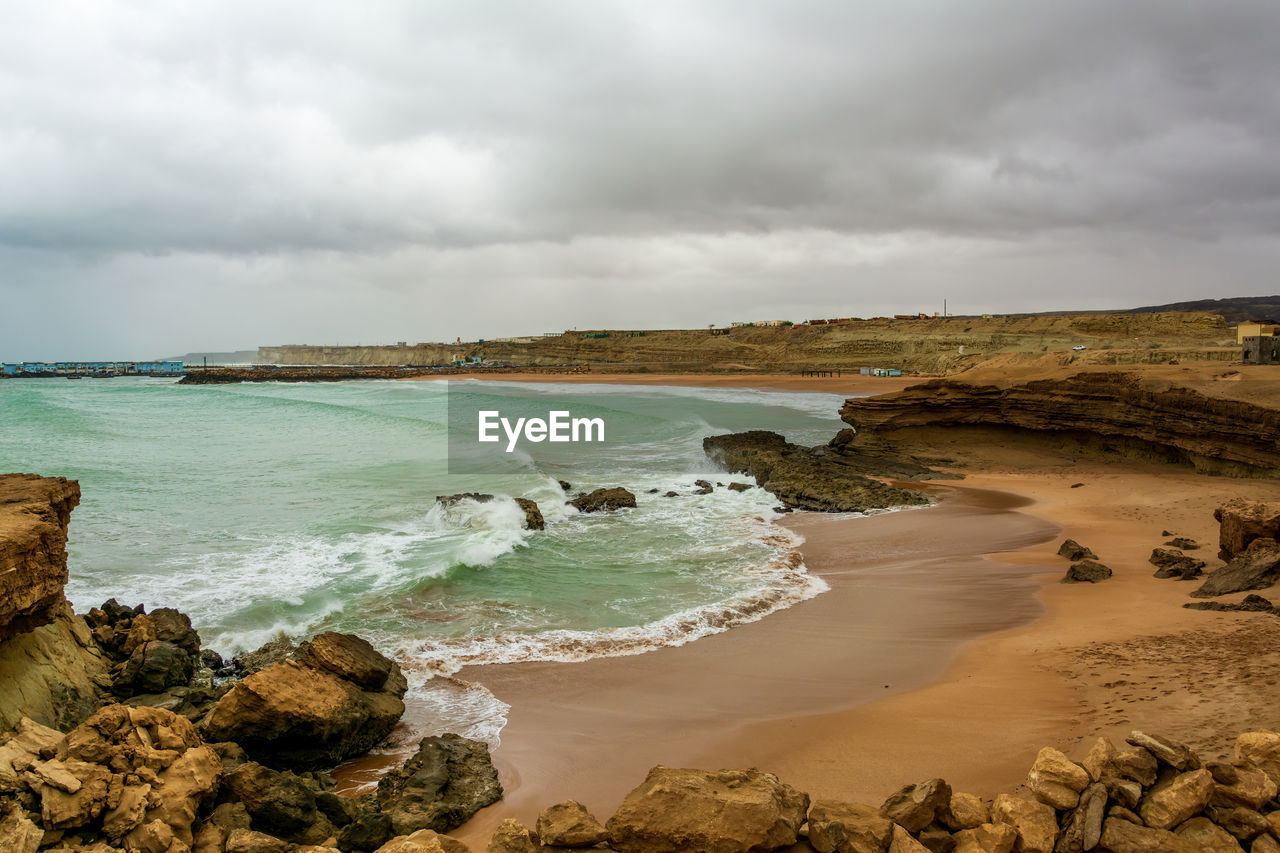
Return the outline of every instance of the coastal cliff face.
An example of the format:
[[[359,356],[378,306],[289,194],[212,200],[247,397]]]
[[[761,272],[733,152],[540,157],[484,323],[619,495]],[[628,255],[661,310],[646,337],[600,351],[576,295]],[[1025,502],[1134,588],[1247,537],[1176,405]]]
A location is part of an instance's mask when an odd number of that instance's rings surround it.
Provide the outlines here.
[[[48,478],[25,474],[0,474],[0,642],[53,621],[54,610],[62,600],[62,590],[67,580],[66,553],[67,529],[71,511],[80,503],[79,483],[61,478]]]
[[[74,615],[62,592],[67,579],[66,541],[70,514],[81,499],[77,482],[23,474],[0,475],[0,685],[0,732],[14,728],[23,715],[58,729],[70,728],[85,719],[99,704],[100,687],[108,682],[106,666],[83,619]]]
[[[1073,453],[1095,451],[1140,461],[1184,463],[1204,473],[1259,477],[1280,477],[1280,411],[1243,401],[1208,396],[1192,389],[1122,373],[1098,372],[1008,386],[970,384],[947,380],[930,381],[893,394],[847,400],[840,417],[857,431],[853,443],[863,449],[919,450],[944,435],[954,438],[966,431],[1028,437]]]

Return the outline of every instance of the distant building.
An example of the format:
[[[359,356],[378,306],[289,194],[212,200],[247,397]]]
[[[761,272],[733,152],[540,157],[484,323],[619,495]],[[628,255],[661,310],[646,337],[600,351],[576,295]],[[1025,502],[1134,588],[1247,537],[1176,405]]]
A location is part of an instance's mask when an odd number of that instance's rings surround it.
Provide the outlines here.
[[[1245,364],[1273,364],[1280,365],[1280,336],[1272,335],[1258,335],[1245,337],[1242,343],[1242,359]]]
[[[1237,341],[1238,345],[1243,345],[1246,339],[1250,337],[1265,336],[1273,336],[1280,335],[1280,326],[1270,325],[1266,325],[1255,323],[1242,323],[1237,326]]]

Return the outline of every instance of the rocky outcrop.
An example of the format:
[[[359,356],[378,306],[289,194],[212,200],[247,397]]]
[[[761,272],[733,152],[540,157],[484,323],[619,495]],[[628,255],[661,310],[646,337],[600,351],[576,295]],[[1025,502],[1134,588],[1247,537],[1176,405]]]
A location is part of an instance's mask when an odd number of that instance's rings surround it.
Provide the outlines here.
[[[27,474],[0,474],[0,642],[52,622],[59,604],[64,601],[63,590],[68,577],[66,547],[68,526],[71,512],[80,501],[79,483],[61,478],[48,478]]]
[[[353,635],[325,632],[302,645],[294,659],[267,667],[240,681],[219,700],[202,723],[202,731],[208,740],[237,742],[254,759],[274,768],[319,769],[367,751],[389,733],[405,710],[402,700],[408,684],[398,666],[377,652],[367,641]]]
[[[70,514],[81,498],[78,483],[61,478],[46,478],[24,474],[0,474],[0,686],[0,732],[12,729],[23,716],[64,731],[80,723],[100,705],[102,692],[110,685],[106,661],[97,648],[83,619],[74,615],[62,592],[67,579],[66,544]]]
[[[701,851],[705,853],[765,853],[795,844],[809,806],[809,796],[790,787],[775,776],[755,770],[710,772],[657,766],[650,771],[645,781],[626,796],[615,815],[607,822],[610,847],[622,853],[658,853],[662,851]]]
[[[1207,396],[1189,388],[1118,372],[1098,372],[1007,386],[971,384],[952,380],[933,380],[893,394],[847,400],[840,416],[857,431],[854,442],[864,449],[909,450],[928,445],[929,438],[953,438],[966,432],[981,432],[987,437],[1020,435],[1069,453],[1094,452],[1136,460],[1170,462],[1189,465],[1202,472],[1246,476],[1280,477],[1280,449],[1274,439],[1280,431],[1280,411],[1246,402]]]
[[[1224,566],[1209,573],[1201,587],[1190,594],[1194,597],[1206,598],[1246,591],[1265,589],[1275,584],[1280,578],[1280,546],[1275,539],[1260,538],[1252,540],[1247,547]]]
[[[105,849],[163,853],[192,847],[196,823],[202,805],[216,791],[223,769],[218,753],[202,741],[189,720],[160,709],[113,705],[103,708],[65,736],[30,724],[16,737],[0,747],[0,797],[12,797],[11,803],[26,811],[22,818],[56,838],[67,835],[100,840]]]
[[[1158,569],[1154,572],[1154,577],[1163,579],[1174,578],[1181,580],[1189,580],[1199,577],[1206,565],[1205,561],[1191,557],[1174,548],[1154,548],[1148,561]]]
[[[590,513],[636,507],[635,495],[626,489],[621,487],[595,489],[568,502],[582,513]]]
[[[396,835],[406,835],[424,829],[446,832],[460,826],[482,808],[499,800],[503,793],[486,744],[453,734],[423,739],[416,753],[400,768],[390,772],[379,781],[376,797],[379,810],[389,818],[392,832]]]
[[[1097,555],[1088,548],[1082,545],[1073,539],[1066,539],[1059,547],[1057,554],[1072,561],[1077,561],[1083,559],[1097,559]]]
[[[861,512],[874,509],[928,504],[928,499],[918,492],[884,484],[865,475],[859,461],[832,445],[808,448],[789,443],[779,434],[766,431],[750,431],[742,433],[708,437],[703,440],[703,450],[713,462],[731,472],[751,475],[764,488],[779,498],[788,508],[830,512]]]
[[[1252,541],[1261,538],[1280,540],[1280,504],[1234,499],[1218,507],[1214,512],[1214,519],[1219,522],[1220,558],[1228,561],[1244,551]]]
[[[1224,612],[1260,612],[1280,615],[1280,608],[1276,607],[1270,600],[1255,594],[1250,594],[1238,603],[1230,603],[1218,601],[1211,601],[1191,602],[1183,604],[1184,608],[1188,609]]]

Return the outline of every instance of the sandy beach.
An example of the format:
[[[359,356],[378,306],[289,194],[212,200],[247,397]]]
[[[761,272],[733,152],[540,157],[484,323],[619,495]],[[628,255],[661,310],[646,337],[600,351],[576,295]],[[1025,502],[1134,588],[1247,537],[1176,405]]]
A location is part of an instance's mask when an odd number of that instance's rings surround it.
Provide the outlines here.
[[[906,782],[942,775],[958,789],[988,796],[1018,786],[1039,747],[1051,743],[1074,755],[1099,733],[1121,740],[1133,726],[1159,731],[1195,744],[1209,754],[1225,753],[1234,731],[1276,723],[1274,666],[1280,658],[1280,624],[1268,616],[1184,610],[1192,584],[1154,579],[1147,558],[1167,531],[1204,543],[1195,554],[1216,567],[1217,526],[1211,510],[1229,497],[1277,498],[1280,484],[1202,476],[1167,467],[1106,464],[976,446],[966,454],[965,480],[924,486],[938,500],[934,507],[861,518],[796,513],[785,524],[806,538],[800,549],[808,568],[829,582],[832,591],[765,619],[680,647],[639,656],[572,663],[522,664],[465,670],[460,677],[480,682],[513,707],[496,757],[508,795],[456,833],[469,843],[481,844],[501,819],[512,816],[530,824],[545,805],[572,797],[606,816],[654,764],[711,768],[757,766],[818,797],[878,802]],[[1101,585],[1058,583],[1068,564],[1055,550],[1066,535],[1083,541],[1116,573]]]
[[[891,393],[926,380],[927,376],[881,377],[864,376],[854,371],[845,371],[842,376],[801,376],[797,374],[763,373],[694,374],[686,373],[612,373],[596,372],[577,374],[563,374],[534,372],[468,373],[461,371],[447,375],[413,376],[402,381],[436,381],[465,380],[583,384],[601,384],[722,388],[748,388],[757,390],[826,392],[847,394],[853,396]]]

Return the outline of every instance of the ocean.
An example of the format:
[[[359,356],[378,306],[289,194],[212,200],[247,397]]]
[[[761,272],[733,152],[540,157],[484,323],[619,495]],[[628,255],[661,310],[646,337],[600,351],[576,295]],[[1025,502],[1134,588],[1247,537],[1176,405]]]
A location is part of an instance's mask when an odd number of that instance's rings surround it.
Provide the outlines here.
[[[578,660],[678,645],[767,615],[825,591],[825,583],[804,571],[796,536],[777,523],[776,499],[759,489],[694,496],[694,480],[743,481],[713,467],[701,452],[702,437],[747,429],[772,429],[799,443],[824,443],[839,427],[840,394],[593,384],[368,381],[337,383],[183,386],[170,379],[120,378],[0,380],[0,469],[77,478],[84,497],[71,523],[69,599],[80,613],[113,597],[123,603],[176,607],[189,615],[206,645],[228,656],[282,635],[300,640],[325,629],[358,633],[402,663],[417,701],[434,707],[440,728],[497,743],[506,708],[485,690],[447,677],[465,665],[534,660]],[[609,441],[598,447],[566,445],[514,460],[489,473],[450,473],[446,428],[449,403],[526,414],[559,407],[606,421]],[[636,509],[585,515],[568,506],[558,480],[570,481],[573,493],[620,484],[637,495]],[[514,497],[533,498],[548,521],[545,531],[527,531]],[[500,500],[437,505],[435,495],[490,492]]]

